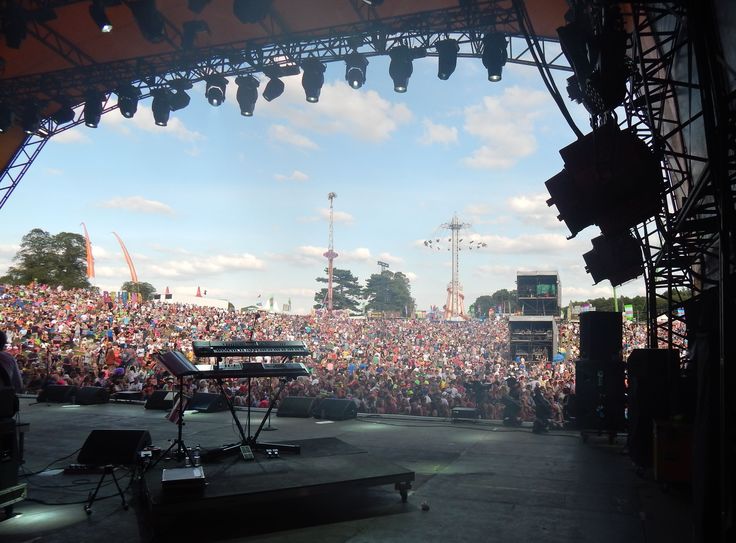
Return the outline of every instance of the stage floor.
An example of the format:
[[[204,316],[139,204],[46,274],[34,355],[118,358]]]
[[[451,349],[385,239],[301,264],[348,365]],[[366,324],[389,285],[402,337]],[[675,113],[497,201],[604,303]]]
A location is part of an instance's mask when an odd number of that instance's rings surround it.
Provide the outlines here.
[[[29,499],[14,508],[23,515],[0,523],[0,539],[3,543],[33,541],[55,543],[179,541],[348,542],[438,541],[447,542],[519,541],[550,542],[690,542],[689,505],[675,488],[664,494],[656,483],[638,474],[622,451],[623,437],[610,446],[606,437],[591,437],[586,444],[572,431],[535,435],[528,428],[510,429],[491,423],[453,423],[448,420],[392,417],[368,417],[334,422],[312,419],[272,418],[273,431],[261,433],[260,441],[289,443],[301,440],[305,454],[309,441],[337,445],[342,454],[309,456],[258,461],[258,465],[282,472],[285,481],[300,481],[299,462],[317,462],[328,472],[338,457],[374,458],[385,466],[399,466],[395,475],[414,473],[415,479],[405,504],[391,482],[362,488],[355,485],[302,496],[286,493],[271,500],[263,494],[249,504],[173,511],[173,521],[154,537],[148,500],[132,485],[127,494],[132,508],[124,512],[113,486],[104,486],[100,495],[113,497],[95,503],[93,515],[87,517],[82,505],[100,475],[64,475],[59,469],[77,461],[75,456],[92,429],[148,429],[154,444],[165,449],[176,436],[176,426],[166,420],[163,411],[148,411],[136,404],[111,404],[69,407],[33,403],[33,399],[21,399],[21,421],[31,423],[26,439],[25,472],[39,474],[26,477]],[[238,441],[229,412],[187,416],[183,435],[187,445],[208,448]],[[218,469],[251,470],[230,458],[204,468],[213,486]],[[256,476],[251,478],[256,497]],[[338,471],[352,469],[345,463]]]

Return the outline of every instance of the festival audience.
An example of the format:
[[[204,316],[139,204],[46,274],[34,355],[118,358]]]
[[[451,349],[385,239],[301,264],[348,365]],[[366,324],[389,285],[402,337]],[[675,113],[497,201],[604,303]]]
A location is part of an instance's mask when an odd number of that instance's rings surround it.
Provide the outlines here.
[[[503,399],[508,393],[506,379],[514,376],[521,384],[522,419],[534,419],[533,391],[539,386],[551,407],[553,423],[562,424],[567,396],[575,390],[574,361],[579,353],[579,326],[575,321],[559,324],[559,351],[566,356],[560,361],[551,361],[542,356],[535,360],[510,360],[507,318],[495,315],[483,321],[452,322],[421,320],[351,318],[342,314],[301,316],[288,314],[267,314],[256,320],[251,313],[161,302],[125,303],[92,290],[67,290],[39,285],[21,286],[0,286],[0,330],[6,331],[9,351],[20,364],[25,392],[34,393],[51,384],[105,387],[112,392],[141,391],[144,400],[156,390],[174,390],[176,382],[156,361],[154,353],[176,348],[195,361],[192,352],[192,340],[258,339],[304,341],[312,355],[300,360],[310,369],[310,375],[289,382],[284,390],[286,395],[347,398],[355,402],[360,412],[448,417],[454,407],[476,407],[483,418],[503,419]],[[224,386],[236,405],[264,406],[279,383],[276,379],[253,379],[249,391],[247,380],[229,379]],[[647,343],[645,326],[627,322],[624,327],[624,354]],[[186,385],[189,391],[217,392],[216,384],[203,379],[189,379]]]

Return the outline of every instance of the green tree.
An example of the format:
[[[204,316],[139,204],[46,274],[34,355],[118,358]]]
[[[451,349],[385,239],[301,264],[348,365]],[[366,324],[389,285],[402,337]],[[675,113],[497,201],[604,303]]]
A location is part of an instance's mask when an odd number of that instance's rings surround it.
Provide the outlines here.
[[[155,292],[156,294],[156,289],[150,283],[144,282],[138,282],[126,281],[121,287],[121,291],[125,291],[131,293],[136,293],[141,294],[144,300],[150,300]]]
[[[363,291],[356,278],[350,270],[346,270],[335,268],[333,270],[333,309],[344,309],[354,312],[358,312],[363,298]],[[315,294],[315,308],[321,308],[326,303],[327,295],[327,288],[323,288]],[[315,279],[322,283],[328,283],[328,277],[319,277]],[[329,271],[325,269],[325,276]]]
[[[364,294],[367,300],[366,309],[370,311],[389,312],[403,316],[407,316],[413,313],[415,309],[415,301],[411,296],[409,279],[401,272],[394,273],[384,269],[380,274],[372,274],[368,280],[364,289]]]
[[[501,289],[495,292],[491,295],[483,295],[477,298],[472,305],[474,309],[473,316],[478,317],[487,316],[490,308],[496,310],[498,306],[502,307],[504,313],[511,312],[516,312],[518,308],[518,302],[516,290]]]
[[[85,238],[81,235],[67,232],[62,232],[53,236],[41,229],[36,228],[32,230],[22,238],[20,249],[14,258],[16,265],[9,268],[7,274],[0,278],[0,282],[19,285],[29,284],[34,281],[55,287],[60,286],[64,288],[89,288],[90,284],[87,277]]]

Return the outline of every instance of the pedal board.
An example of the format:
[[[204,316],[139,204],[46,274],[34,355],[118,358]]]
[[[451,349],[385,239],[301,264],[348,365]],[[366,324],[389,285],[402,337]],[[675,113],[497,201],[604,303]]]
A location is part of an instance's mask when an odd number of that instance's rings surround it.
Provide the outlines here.
[[[240,445],[240,451],[242,456],[245,461],[251,461],[255,460],[255,458],[252,450],[250,446],[246,445],[242,445],[241,447]]]

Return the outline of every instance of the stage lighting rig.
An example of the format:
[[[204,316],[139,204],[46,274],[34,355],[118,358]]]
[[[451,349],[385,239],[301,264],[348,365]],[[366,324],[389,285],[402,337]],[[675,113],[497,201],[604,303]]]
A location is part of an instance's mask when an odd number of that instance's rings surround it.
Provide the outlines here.
[[[24,132],[29,135],[35,134],[40,129],[40,116],[39,109],[36,103],[32,102],[28,102],[24,106],[22,111],[20,120],[21,126]]]
[[[205,94],[210,104],[211,105],[216,107],[221,105],[225,100],[225,90],[228,83],[227,79],[221,75],[214,75],[206,78],[206,89]]]
[[[187,4],[189,9],[193,12],[199,14],[201,13],[206,5],[210,3],[210,0],[188,0]]]
[[[355,51],[345,57],[346,68],[345,79],[352,88],[357,89],[362,87],[366,80],[367,66],[369,62],[365,56]]]
[[[89,8],[89,12],[92,19],[101,32],[108,33],[113,30],[113,26],[106,14],[105,7],[105,0],[93,0],[93,1]]]
[[[125,85],[120,87],[115,91],[118,96],[118,105],[121,115],[126,118],[132,118],[137,111],[138,102],[141,95],[140,89],[131,85]]]
[[[167,126],[171,111],[170,102],[171,91],[167,88],[163,88],[152,89],[153,100],[151,108],[154,117],[155,125],[164,127]]]
[[[236,98],[240,108],[241,115],[248,117],[252,116],[258,96],[258,92],[257,90],[260,84],[257,78],[251,75],[247,76],[239,76],[234,80],[238,87]]]
[[[456,69],[459,46],[457,40],[453,39],[446,39],[434,43],[438,54],[438,78],[441,80],[447,80]]]
[[[74,109],[69,105],[69,102],[65,99],[59,99],[60,108],[51,116],[52,120],[59,125],[68,123],[73,121],[75,117]]]
[[[153,43],[160,42],[165,37],[164,20],[163,16],[156,7],[155,0],[135,0],[126,2],[143,37],[147,40]]]
[[[502,70],[507,60],[507,49],[506,51],[507,42],[506,38],[503,34],[495,33],[488,33],[483,39],[483,46],[482,61],[484,66],[488,72],[488,80],[494,82],[502,81]]]
[[[319,102],[319,98],[324,81],[325,65],[315,58],[307,58],[302,64],[303,74],[302,81],[302,85],[304,89],[307,101],[311,103]]]
[[[264,19],[268,14],[271,9],[272,0],[234,0],[233,7],[233,12],[240,22],[244,24],[251,23],[249,24],[257,23]]]
[[[190,102],[190,97],[185,91],[192,89],[192,83],[186,79],[176,79],[169,82],[169,86],[173,91],[169,96],[169,103],[171,111],[176,111],[184,108],[188,106]]]
[[[6,45],[10,48],[19,49],[21,44],[27,35],[26,25],[27,21],[27,15],[24,9],[13,1],[8,1],[0,13],[0,29],[5,36]]]
[[[263,92],[263,98],[267,101],[271,101],[279,97],[284,91],[285,86],[282,80],[277,77],[272,77],[274,78],[270,78]]]
[[[391,59],[389,69],[389,74],[394,83],[394,88],[395,92],[402,93],[406,92],[408,87],[408,82],[413,72],[413,59],[420,58],[426,56],[426,50],[419,48],[412,49],[404,45],[400,45],[393,48],[388,52]]]
[[[95,90],[90,90],[85,95],[85,103],[83,111],[84,122],[87,127],[96,128],[99,124],[102,115],[105,98],[105,94]]]

